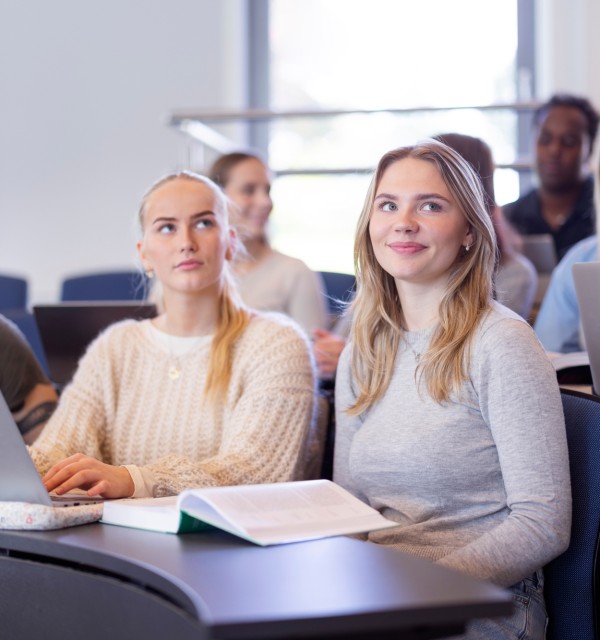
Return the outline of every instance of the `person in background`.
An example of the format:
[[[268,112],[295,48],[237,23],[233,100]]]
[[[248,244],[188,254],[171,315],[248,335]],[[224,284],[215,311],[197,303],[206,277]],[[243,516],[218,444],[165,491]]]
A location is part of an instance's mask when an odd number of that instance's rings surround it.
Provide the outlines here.
[[[535,331],[545,349],[550,352],[559,352],[563,353],[585,350],[581,334],[580,313],[575,288],[572,270],[574,264],[580,262],[594,262],[600,259],[598,248],[598,235],[597,233],[573,246],[567,253],[554,270],[534,325]],[[597,166],[598,175],[595,184],[595,194],[596,210],[600,210],[600,162]]]
[[[474,621],[468,625],[466,639],[544,639],[547,618],[543,594],[543,566],[567,548],[570,535],[571,507],[569,466],[563,411],[555,371],[527,321],[492,299],[492,279],[496,258],[496,240],[480,181],[470,165],[456,151],[436,141],[430,140],[389,152],[380,159],[358,223],[355,244],[357,291],[353,302],[350,340],[339,361],[335,390],[336,422],[333,480],[399,524],[395,528],[368,533],[368,539],[508,588],[514,595],[514,614],[507,618]]]
[[[598,129],[599,115],[587,99],[567,94],[557,94],[537,109],[534,115],[535,139],[535,165],[539,186],[514,202],[504,206],[504,215],[515,230],[522,235],[549,234],[553,237],[558,260],[562,259],[570,247],[595,232],[595,211],[593,201],[593,181],[589,171],[589,161]]]
[[[310,346],[297,325],[281,314],[264,314],[247,309],[239,300],[228,269],[236,250],[237,238],[228,221],[228,199],[210,179],[183,171],[161,179],[144,195],[138,215],[142,236],[138,244],[139,257],[148,276],[161,282],[164,312],[153,320],[128,320],[112,325],[93,342],[79,364],[72,383],[63,392],[56,411],[30,452],[48,490],[60,494],[77,488],[109,498],[174,495],[189,487],[288,481],[303,476],[305,442],[312,424],[315,401],[315,383]]]
[[[44,373],[23,335],[13,323],[0,314],[0,390],[13,416],[26,443],[31,445],[38,436],[55,409],[58,397],[57,393]]]
[[[485,203],[493,222],[496,233],[498,248],[498,264],[495,280],[495,287],[497,300],[524,318],[528,318],[533,305],[537,287],[537,273],[534,266],[528,259],[513,248],[513,241],[510,237],[511,231],[505,223],[501,208],[496,204],[493,175],[495,167],[491,150],[485,142],[479,138],[456,133],[444,133],[434,138],[453,148],[470,163],[480,177],[486,198]]]
[[[270,195],[271,181],[269,169],[259,156],[251,153],[237,152],[224,155],[217,159],[208,171],[209,177],[222,188],[233,204],[232,220],[243,242],[246,252],[233,266],[242,298],[249,307],[269,311],[278,311],[289,315],[310,335],[314,329],[325,329],[329,325],[324,287],[319,275],[311,270],[300,260],[278,252],[270,246],[267,231],[269,218],[273,208],[273,203]]]

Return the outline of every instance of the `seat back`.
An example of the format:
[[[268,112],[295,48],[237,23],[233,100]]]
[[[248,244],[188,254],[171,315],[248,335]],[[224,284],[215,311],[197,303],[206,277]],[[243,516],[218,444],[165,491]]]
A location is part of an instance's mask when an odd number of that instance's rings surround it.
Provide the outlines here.
[[[104,301],[127,300],[144,300],[147,292],[147,278],[139,271],[133,270],[131,271],[120,271],[99,273],[70,277],[63,280],[61,294],[61,301]]]
[[[28,287],[27,282],[24,278],[4,275],[0,275],[0,311],[7,309],[25,309],[27,304],[27,291]]]
[[[599,583],[598,548],[600,517],[600,397],[580,393],[573,391],[562,390],[562,397],[568,443],[573,501],[573,519],[570,545],[566,552],[545,566],[545,596],[549,617],[548,640],[592,640],[598,637],[598,608],[597,603]]]
[[[322,271],[320,274],[322,278],[327,296],[328,308],[330,314],[334,316],[339,316],[343,310],[343,303],[348,302],[354,294],[356,283],[355,276],[351,274]]]

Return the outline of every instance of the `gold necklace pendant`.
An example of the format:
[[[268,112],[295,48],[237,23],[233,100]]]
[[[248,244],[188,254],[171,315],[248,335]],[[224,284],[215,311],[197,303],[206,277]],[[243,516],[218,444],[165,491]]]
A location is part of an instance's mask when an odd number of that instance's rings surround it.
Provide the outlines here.
[[[176,366],[175,365],[171,365],[168,370],[168,375],[171,380],[175,380],[179,378],[181,373],[180,369]]]

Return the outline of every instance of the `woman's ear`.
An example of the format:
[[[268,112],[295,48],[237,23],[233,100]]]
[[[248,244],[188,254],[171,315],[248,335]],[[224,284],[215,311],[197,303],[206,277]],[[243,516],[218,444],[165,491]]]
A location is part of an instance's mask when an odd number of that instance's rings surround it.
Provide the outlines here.
[[[144,245],[142,240],[138,240],[136,244],[137,253],[139,258],[142,265],[143,270],[147,273],[153,270],[152,266],[147,259],[145,254]]]
[[[465,237],[464,246],[470,248],[472,246],[475,240],[475,235],[473,231],[473,228],[470,226],[468,231]]]

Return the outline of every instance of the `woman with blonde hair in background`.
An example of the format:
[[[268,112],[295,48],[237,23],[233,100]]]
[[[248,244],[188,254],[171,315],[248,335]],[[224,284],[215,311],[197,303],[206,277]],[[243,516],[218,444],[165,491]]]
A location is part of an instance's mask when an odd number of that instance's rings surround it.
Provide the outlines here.
[[[269,169],[259,156],[249,152],[234,152],[222,156],[215,161],[208,173],[209,177],[222,188],[233,204],[232,219],[247,252],[233,266],[242,298],[248,306],[261,310],[281,312],[291,316],[310,336],[315,329],[324,329],[328,327],[327,307],[323,284],[319,275],[311,270],[300,260],[284,254],[272,248],[268,238],[267,228],[273,205],[270,193],[271,178]]]
[[[386,153],[378,164],[358,224],[355,245],[357,292],[353,302],[350,340],[340,359],[336,383],[336,425],[334,480],[399,524],[394,528],[368,534],[369,539],[511,589],[514,597],[515,614],[505,619],[472,621],[465,637],[495,639],[544,638],[546,621],[542,567],[567,548],[570,532],[571,504],[568,460],[563,413],[555,372],[529,325],[521,317],[492,300],[492,279],[496,257],[496,237],[479,179],[472,168],[454,149],[431,140]]]
[[[237,238],[228,221],[227,199],[209,179],[184,171],[162,178],[144,195],[138,215],[142,233],[137,252],[147,274],[161,283],[164,312],[153,320],[125,321],[109,327],[90,347],[80,363],[72,383],[64,391],[56,411],[30,452],[48,490],[61,494],[76,488],[108,498],[172,495],[188,487],[288,481],[302,476],[303,453],[313,414],[315,384],[309,344],[295,325],[282,315],[253,312],[240,303],[228,269],[235,254]]]

